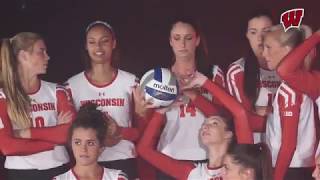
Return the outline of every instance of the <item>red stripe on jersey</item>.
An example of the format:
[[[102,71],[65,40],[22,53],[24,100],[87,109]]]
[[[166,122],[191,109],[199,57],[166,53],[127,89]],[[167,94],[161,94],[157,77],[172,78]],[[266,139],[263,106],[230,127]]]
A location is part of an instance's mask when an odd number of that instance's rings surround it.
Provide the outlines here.
[[[295,105],[296,101],[296,94],[291,88],[290,89],[287,85],[283,84],[282,85],[279,89],[279,95],[280,95],[284,98],[285,104],[285,108]]]
[[[278,73],[281,77],[284,80],[293,87],[301,91],[302,91],[310,96],[315,100],[320,94],[320,71],[313,71],[309,72],[301,68],[306,56],[313,50],[320,41],[320,37],[319,33],[316,33],[306,40],[300,45],[289,53],[284,59],[280,65],[277,69]]]
[[[243,103],[246,108],[251,109],[251,104],[249,98],[246,97],[244,90],[244,73],[240,65],[235,65],[234,68],[231,69],[230,74],[228,71],[227,78],[227,82],[229,90],[229,93],[236,98],[239,102]]]
[[[290,164],[295,152],[297,144],[298,128],[300,117],[300,108],[302,101],[302,95],[294,92],[291,88],[284,84],[282,84],[279,89],[279,93],[277,101],[278,102],[281,128],[277,130],[281,130],[281,146],[277,158],[275,168],[274,176],[275,180],[282,180],[284,177],[288,168],[289,168]]]

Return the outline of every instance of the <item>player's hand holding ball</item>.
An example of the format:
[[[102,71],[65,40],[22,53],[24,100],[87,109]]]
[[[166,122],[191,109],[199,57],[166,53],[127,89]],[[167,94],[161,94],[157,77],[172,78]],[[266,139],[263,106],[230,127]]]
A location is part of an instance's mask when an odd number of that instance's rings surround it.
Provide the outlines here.
[[[153,107],[152,101],[150,99],[148,100],[145,99],[145,94],[143,90],[138,84],[137,86],[133,87],[133,95],[135,111],[136,114],[141,117],[146,117],[150,109],[154,108]]]
[[[168,106],[174,102],[178,95],[179,89],[177,80],[175,76],[169,69],[163,68],[155,68],[151,70],[150,70],[143,75],[140,82],[140,86],[144,93],[144,99],[146,103],[149,103],[149,107],[153,107],[155,108]]]

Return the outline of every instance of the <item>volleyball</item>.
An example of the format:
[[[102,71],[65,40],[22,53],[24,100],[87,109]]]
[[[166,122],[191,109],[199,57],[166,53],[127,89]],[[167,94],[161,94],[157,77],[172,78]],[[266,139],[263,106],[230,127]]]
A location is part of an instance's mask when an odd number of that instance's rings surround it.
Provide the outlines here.
[[[155,108],[156,107],[164,107],[170,105],[176,98],[178,94],[178,84],[177,80],[175,76],[169,69],[165,68],[155,68],[146,72],[141,79],[140,84],[141,88],[144,90],[145,94],[145,99],[152,102]]]

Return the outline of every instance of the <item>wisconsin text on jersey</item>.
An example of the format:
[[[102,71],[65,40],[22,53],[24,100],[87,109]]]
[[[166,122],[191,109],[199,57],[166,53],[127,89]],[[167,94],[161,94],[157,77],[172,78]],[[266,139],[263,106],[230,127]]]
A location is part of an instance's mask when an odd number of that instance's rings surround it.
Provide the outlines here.
[[[99,106],[124,106],[125,102],[125,99],[123,98],[106,98],[104,99],[100,99],[88,100],[84,100],[80,101],[81,105],[91,102],[89,103],[93,103]]]
[[[36,103],[38,104],[33,104],[31,105],[32,109],[32,112],[45,111],[55,110],[55,104],[53,103]]]
[[[260,80],[259,87],[259,88],[263,87],[268,88],[276,88],[280,86],[281,82],[279,81],[274,81],[262,80],[261,82]]]

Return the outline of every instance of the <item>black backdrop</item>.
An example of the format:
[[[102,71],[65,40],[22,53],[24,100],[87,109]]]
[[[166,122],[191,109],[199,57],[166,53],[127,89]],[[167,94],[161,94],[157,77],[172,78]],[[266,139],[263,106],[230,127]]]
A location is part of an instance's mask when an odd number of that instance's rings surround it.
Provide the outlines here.
[[[168,41],[169,19],[178,12],[182,12],[195,16],[201,23],[208,44],[211,63],[220,64],[224,69],[230,63],[240,57],[244,42],[244,35],[246,23],[245,19],[247,12],[258,6],[263,6],[272,10],[273,14],[279,19],[279,14],[284,10],[300,7],[305,8],[305,16],[302,22],[310,25],[315,29],[320,28],[320,0],[271,0],[267,1],[239,0],[226,0],[222,1],[210,0],[115,0],[0,0],[0,38],[11,37],[17,32],[26,31],[38,32],[45,37],[50,58],[48,72],[43,79],[55,82],[63,82],[69,77],[81,71],[83,67],[80,59],[80,53],[83,46],[84,31],[87,24],[93,20],[99,19],[106,20],[113,26],[116,32],[121,56],[120,68],[140,76],[149,69],[155,66],[166,66],[170,63],[171,53]]]

